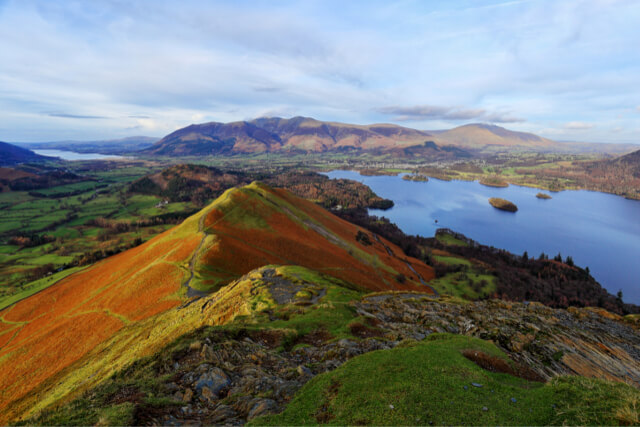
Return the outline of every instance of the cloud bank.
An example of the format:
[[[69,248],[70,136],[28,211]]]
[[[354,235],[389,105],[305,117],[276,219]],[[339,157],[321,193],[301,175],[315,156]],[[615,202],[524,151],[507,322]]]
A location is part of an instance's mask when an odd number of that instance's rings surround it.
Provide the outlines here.
[[[377,111],[383,114],[394,115],[393,120],[400,121],[434,120],[457,121],[465,121],[474,120],[498,123],[518,123],[526,121],[525,119],[514,117],[507,113],[488,112],[483,109],[469,109],[439,106],[421,105],[422,106],[400,107],[386,107],[378,108]]]
[[[596,141],[637,142],[640,89],[640,2],[629,0],[503,1],[495,0],[426,2],[414,0],[397,3],[385,1],[246,2],[190,0],[177,2],[101,0],[90,1],[0,0],[0,140],[108,139],[139,134],[161,136],[193,122],[244,120],[275,112],[343,122],[368,123],[391,120],[422,129],[438,129],[476,121],[506,124],[514,130],[544,132],[546,137],[584,137]],[[593,123],[590,129],[565,128],[570,122]]]

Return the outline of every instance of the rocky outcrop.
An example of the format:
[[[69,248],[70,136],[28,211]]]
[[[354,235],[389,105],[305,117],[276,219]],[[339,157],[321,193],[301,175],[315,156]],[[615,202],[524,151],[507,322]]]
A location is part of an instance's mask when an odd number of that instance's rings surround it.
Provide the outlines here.
[[[260,415],[281,412],[299,389],[315,375],[335,369],[351,358],[371,351],[389,349],[406,340],[423,340],[432,333],[443,332],[472,336],[493,341],[533,378],[544,380],[560,375],[577,375],[623,381],[640,388],[640,336],[634,326],[625,323],[623,318],[601,310],[591,309],[554,309],[535,303],[511,303],[498,300],[463,302],[446,297],[437,299],[417,293],[396,293],[371,294],[351,303],[363,328],[351,327],[353,335],[361,338],[330,341],[331,336],[316,332],[300,338],[303,345],[282,352],[286,331],[274,330],[244,330],[232,340],[224,331],[213,332],[203,340],[195,341],[184,352],[174,355],[173,362],[160,368],[159,375],[171,374],[172,381],[165,384],[166,389],[181,406],[154,419],[137,419],[152,424],[179,425],[188,423],[209,424],[242,424]]]
[[[538,303],[513,303],[500,300],[492,300],[460,303],[426,298],[410,294],[384,294],[365,298],[356,305],[359,314],[376,319],[378,326],[389,332],[388,338],[403,339],[408,338],[421,339],[432,332],[445,332],[468,335],[493,341],[509,354],[513,360],[529,367],[545,379],[560,375],[571,374],[626,382],[640,388],[640,335],[637,329],[624,322],[622,317],[597,309],[583,308],[553,309]]]
[[[399,342],[380,340],[371,338],[359,341],[345,339],[330,343],[323,342],[289,351],[280,352],[276,351],[284,336],[283,331],[245,331],[242,337],[231,339],[223,333],[215,333],[201,341],[194,341],[185,352],[176,355],[173,363],[160,368],[159,375],[170,375],[172,381],[165,383],[165,390],[179,406],[171,407],[163,414],[156,414],[152,417],[139,417],[136,421],[145,424],[182,425],[187,424],[242,424],[258,416],[280,412],[303,385],[317,374],[333,370],[351,358],[375,350],[393,348]]]

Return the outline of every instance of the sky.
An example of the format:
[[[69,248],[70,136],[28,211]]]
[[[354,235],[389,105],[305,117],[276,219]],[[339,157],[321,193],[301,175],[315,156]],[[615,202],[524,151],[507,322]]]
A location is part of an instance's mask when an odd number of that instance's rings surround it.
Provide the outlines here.
[[[12,142],[109,139],[137,135],[162,136],[192,123],[246,120],[267,116],[307,116],[322,120],[364,124],[386,122],[421,129],[445,129],[469,123],[491,123],[515,130],[531,132],[557,140],[640,143],[640,0],[558,0],[334,1],[198,1],[194,0],[100,1],[0,0],[0,140]]]

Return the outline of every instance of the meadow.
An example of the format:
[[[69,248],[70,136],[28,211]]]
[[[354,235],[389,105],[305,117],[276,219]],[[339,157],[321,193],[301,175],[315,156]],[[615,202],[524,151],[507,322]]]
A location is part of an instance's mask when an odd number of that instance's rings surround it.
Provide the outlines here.
[[[197,208],[190,202],[171,203],[161,206],[157,206],[163,199],[159,196],[131,194],[126,191],[129,183],[155,170],[157,166],[138,166],[104,163],[96,168],[93,162],[73,162],[66,166],[91,180],[32,191],[13,191],[0,193],[0,309],[49,286],[80,267],[139,244],[166,230],[183,218],[194,212]]]

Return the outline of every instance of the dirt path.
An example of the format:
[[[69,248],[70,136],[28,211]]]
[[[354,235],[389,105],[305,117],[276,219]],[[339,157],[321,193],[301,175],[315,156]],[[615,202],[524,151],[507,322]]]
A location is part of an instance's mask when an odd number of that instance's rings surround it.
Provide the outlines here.
[[[204,234],[198,246],[191,257],[189,264],[189,270],[190,276],[182,286],[187,287],[187,297],[191,299],[180,307],[181,308],[187,307],[187,306],[204,296],[208,295],[208,292],[198,290],[193,288],[190,284],[195,275],[195,268],[198,256],[206,239],[210,234],[205,229],[204,223],[207,216],[214,207],[210,207],[207,211],[203,213],[198,222],[198,232]],[[211,226],[215,225],[226,217],[231,211],[229,212],[215,222]],[[232,209],[232,210],[240,208],[247,202],[242,202]]]
[[[196,300],[208,294],[206,292],[197,290],[191,287],[190,284],[193,279],[195,275],[195,267],[198,256],[203,245],[206,239],[209,235],[204,228],[204,222],[209,211],[206,211],[200,218],[198,224],[198,232],[204,234],[198,246],[194,252],[190,260],[189,265],[190,278],[182,285],[187,288],[187,297],[192,299],[187,303],[181,306],[181,308],[188,306]]]

